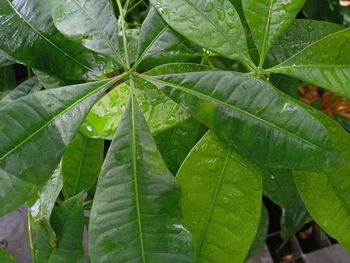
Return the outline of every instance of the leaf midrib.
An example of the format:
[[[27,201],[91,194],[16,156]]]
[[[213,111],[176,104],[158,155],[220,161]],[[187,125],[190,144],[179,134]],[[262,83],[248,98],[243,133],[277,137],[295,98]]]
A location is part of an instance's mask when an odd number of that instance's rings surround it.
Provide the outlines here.
[[[82,11],[92,22],[95,26],[98,31],[103,37],[107,43],[110,47],[113,52],[116,56],[118,58],[119,58],[119,54],[114,47],[110,39],[109,38],[96,21],[93,17],[91,17],[84,7],[81,5],[80,4],[77,0],[73,0],[76,4]]]
[[[38,129],[31,134],[10,150],[6,153],[4,154],[0,157],[0,161],[1,161],[9,155],[15,151],[34,137],[41,131],[58,118],[77,105],[95,93],[111,84],[115,81],[120,78],[122,78],[123,75],[117,77],[98,88],[97,88],[88,94],[84,96],[57,114],[48,121]]]
[[[202,231],[199,239],[199,243],[197,249],[197,256],[199,256],[201,251],[202,247],[205,237],[210,221],[211,217],[213,213],[214,207],[216,203],[222,184],[225,174],[228,163],[228,161],[230,154],[230,150],[226,148],[225,160],[219,176],[218,182],[217,182],[215,190],[212,197],[212,201],[209,209],[207,218]]]
[[[238,57],[240,58],[244,58],[246,62],[250,62],[249,54],[247,57],[247,55],[243,53],[237,52],[237,50],[235,47],[236,41],[235,40],[228,37],[228,34],[227,34],[220,29],[220,27],[217,27],[217,25],[210,17],[206,15],[198,8],[191,2],[188,0],[184,0],[188,5],[193,7],[200,15],[208,20],[218,32],[220,32],[222,36],[230,42],[230,43],[234,43],[234,45],[230,45],[231,48],[236,52]],[[245,34],[244,30],[243,29],[242,34]],[[233,6],[232,8],[234,8]]]
[[[292,66],[294,65],[288,66],[277,66],[273,68],[265,70],[267,72],[276,72],[293,69],[297,69],[316,68],[349,68],[350,70],[350,64],[341,64],[343,65],[336,64],[338,65],[332,64],[304,64],[302,65],[298,65]]]
[[[93,71],[93,69],[77,60],[69,54],[67,53],[54,43],[43,35],[40,31],[25,18],[14,6],[9,0],[6,0],[13,10],[21,20],[22,20],[35,32],[43,39],[52,46],[60,52],[66,57],[73,61],[75,63],[83,67],[89,71]]]
[[[265,124],[272,127],[289,136],[303,142],[316,148],[320,149],[324,151],[328,152],[330,151],[321,146],[317,145],[291,133],[280,127],[279,127],[272,123],[260,118],[259,117],[241,109],[234,106],[226,103],[222,101],[209,96],[200,92],[189,89],[185,87],[174,84],[154,78],[145,75],[137,74],[137,76],[146,80],[151,81],[157,82],[183,91],[189,94],[190,94],[201,97],[210,101],[210,100],[244,114]],[[166,75],[161,75],[164,76]]]
[[[273,0],[270,0],[270,6],[268,15],[267,19],[268,19],[266,24],[264,32],[264,36],[262,44],[261,52],[260,57],[260,62],[259,66],[261,66],[262,67],[265,60],[266,55],[267,43],[269,35],[271,23],[271,19],[273,4]]]
[[[137,216],[138,227],[140,238],[140,246],[142,262],[146,263],[145,252],[143,234],[141,213],[139,196],[138,181],[137,172],[138,174],[137,168],[137,164],[136,159],[137,161],[136,146],[137,142],[136,135],[135,107],[135,100],[133,92],[130,92],[132,121],[132,151],[133,173],[134,188],[135,196],[135,200],[136,204]],[[133,86],[133,82],[131,79],[130,85]],[[133,90],[133,87],[130,88]]]
[[[81,178],[81,172],[83,164],[83,162],[85,155],[87,147],[88,137],[84,135],[84,142],[80,157],[78,169],[73,192],[72,195],[76,195],[77,194],[76,192],[78,188],[79,183]]]

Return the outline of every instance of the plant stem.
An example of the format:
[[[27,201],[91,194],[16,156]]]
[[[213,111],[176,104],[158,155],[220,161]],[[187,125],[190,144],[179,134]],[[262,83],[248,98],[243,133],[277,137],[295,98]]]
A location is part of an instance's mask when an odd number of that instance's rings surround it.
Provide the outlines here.
[[[127,13],[131,12],[133,10],[141,4],[142,4],[144,0],[139,0],[139,1],[127,10]]]
[[[34,251],[33,240],[32,232],[31,221],[31,217],[29,209],[27,213],[28,227],[28,234],[29,244],[31,252],[32,258],[32,262],[35,263]]]
[[[128,54],[127,41],[126,33],[125,20],[125,10],[124,10],[120,1],[121,0],[116,0],[119,9],[121,21],[122,32],[123,38],[124,51],[125,57],[126,66],[125,70],[128,71],[130,70],[130,66]],[[128,4],[128,1],[127,2]]]

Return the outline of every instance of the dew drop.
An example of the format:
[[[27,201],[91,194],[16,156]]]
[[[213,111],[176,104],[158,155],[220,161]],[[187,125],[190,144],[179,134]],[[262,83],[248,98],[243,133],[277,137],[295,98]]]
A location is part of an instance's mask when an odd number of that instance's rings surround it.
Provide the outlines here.
[[[221,9],[216,9],[216,12],[219,20],[223,21],[225,18],[225,12]]]
[[[233,16],[235,13],[235,9],[234,8],[230,8],[228,11],[228,15],[231,16]]]
[[[209,2],[204,9],[204,12],[211,12],[213,8],[213,4],[214,6],[213,2]]]
[[[232,21],[226,21],[227,26],[232,29],[236,28],[238,26]]]
[[[224,203],[227,204],[228,204],[230,200],[229,199],[228,197],[224,197],[223,200]]]

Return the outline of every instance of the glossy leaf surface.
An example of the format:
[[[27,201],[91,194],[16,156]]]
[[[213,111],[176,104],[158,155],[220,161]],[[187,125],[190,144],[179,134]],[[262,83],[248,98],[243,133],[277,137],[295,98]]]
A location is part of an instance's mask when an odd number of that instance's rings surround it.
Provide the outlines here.
[[[192,118],[189,119],[177,125],[172,128],[160,133],[155,136],[155,140],[157,144],[159,150],[169,170],[175,175],[188,154],[196,142],[197,138],[199,134],[199,122]]]
[[[30,199],[26,201],[26,204],[30,213],[31,224],[31,228],[37,230],[45,231],[46,233],[49,244],[53,247],[57,246],[57,237],[55,232],[52,227],[50,222],[51,216],[52,211],[55,205],[57,199],[62,189],[63,185],[61,173],[61,166],[60,164],[51,177],[47,182],[41,189],[37,187],[38,189],[34,195]]]
[[[195,117],[217,133],[219,137],[231,145],[240,153],[266,166],[316,170],[322,170],[339,162],[339,155],[332,146],[329,136],[329,131],[318,121],[305,110],[303,105],[280,92],[272,86],[253,77],[239,73],[211,71],[213,72],[197,72],[178,74],[170,74],[150,77],[143,75],[137,75],[155,84],[169,97],[191,112]]]
[[[2,18],[0,25],[0,48],[13,57],[18,60],[36,68],[55,74],[67,79],[74,79],[78,80],[87,78],[102,74],[105,63],[105,59],[87,50],[81,45],[73,42],[67,39],[55,29],[48,6],[47,1],[35,0],[28,1],[26,0],[18,0],[14,1],[6,0],[0,0],[0,11]],[[12,41],[8,36],[16,36],[16,40]]]
[[[267,61],[268,66],[277,64],[281,63],[302,50],[313,43],[331,34],[335,33],[344,29],[344,27],[340,25],[327,22],[318,21],[302,19],[298,19],[293,21],[283,34],[275,41],[267,55]]]
[[[201,139],[188,156],[178,172],[177,177],[182,189],[182,207],[186,226],[192,233],[199,263],[206,262],[243,262],[256,233],[259,222],[261,205],[262,188],[260,171],[256,169],[254,165],[226,147],[213,132],[209,132]]]
[[[280,234],[283,239],[285,245],[287,243],[289,239],[301,229],[307,221],[308,217],[309,219],[309,214],[306,209],[305,206],[299,197],[294,208],[283,208],[282,210],[281,225],[281,229]]]
[[[138,101],[147,121],[149,127],[154,134],[164,131],[186,120],[190,117],[189,113],[167,97],[152,84],[144,81],[137,81],[138,87],[135,91]],[[93,138],[99,138],[112,140],[128,101],[129,93],[129,88],[127,84],[122,84],[118,86],[96,103],[88,115],[81,128],[81,132],[86,135]],[[182,72],[188,69],[198,70],[207,69],[207,67],[180,63],[178,64],[172,64],[161,66],[150,71],[150,73],[161,74],[169,70],[180,71]]]
[[[269,220],[268,212],[265,206],[266,205],[262,205],[261,214],[258,229],[253,242],[250,248],[247,256],[246,259],[248,259],[256,255],[263,247],[265,243],[267,236],[268,232]]]
[[[111,8],[108,0],[94,0],[90,1],[82,0],[64,0],[60,1],[52,0],[48,0],[55,25],[59,31],[72,40],[80,42],[86,47],[92,50],[113,58],[118,58],[118,25]]]
[[[27,202],[30,213],[35,222],[41,222],[45,220],[49,223],[51,215],[53,209],[57,198],[62,189],[63,185],[61,171],[61,166],[60,164],[43,188],[38,191],[36,195],[33,196],[29,202]]]
[[[350,252],[350,236],[347,234],[350,227],[350,198],[349,194],[350,188],[350,150],[350,135],[340,127],[337,123],[326,116],[323,116],[322,122],[332,128],[331,133],[334,143],[338,150],[344,155],[346,162],[341,166],[334,168],[322,173],[295,172],[294,177],[298,191],[304,202],[307,209],[315,221],[331,236],[336,239]],[[309,109],[315,113],[318,111]]]
[[[280,35],[288,26],[292,21],[303,6],[306,0],[290,0],[286,1],[282,0],[244,0],[242,2],[244,13],[260,55],[260,65],[262,65],[265,59],[267,51],[271,48],[272,45]]]
[[[0,109],[0,125],[1,129],[0,138],[2,145],[0,152],[0,173],[1,181],[5,181],[0,187],[0,215],[18,207],[28,199],[28,191],[22,191],[33,185],[43,186],[49,178],[57,166],[67,145],[73,137],[87,113],[100,96],[100,91],[112,84],[113,80],[101,81],[39,92],[21,98],[5,106]]]
[[[15,74],[14,70],[12,66],[6,66],[8,67],[4,67],[0,68],[0,99],[2,99],[4,97],[12,90],[16,87],[16,81]]]
[[[15,63],[16,63],[15,59],[14,59],[11,57],[6,53],[2,50],[0,50],[0,67],[4,67],[9,66]]]
[[[49,74],[43,71],[33,68],[32,69],[32,70],[40,83],[45,89],[50,89],[57,88],[65,86],[77,84],[79,83],[78,81],[66,80],[63,79],[58,77],[55,75]]]
[[[269,168],[265,168],[263,174],[264,194],[277,204],[285,208],[290,208],[290,209],[295,207],[298,194],[294,181],[293,174],[292,170],[275,169]]]
[[[117,87],[107,95],[97,102],[88,115],[81,128],[81,131],[88,136],[94,138],[113,139],[115,133],[123,113],[126,107],[129,94],[129,88],[127,84],[122,84]],[[142,90],[138,89],[136,91],[138,100],[139,99],[141,108],[147,120],[149,127],[153,133],[157,133],[172,127],[176,124],[189,118],[189,114],[176,104],[165,96],[152,85],[143,85]]]
[[[179,0],[175,1],[169,0],[151,0],[151,2],[169,25],[177,31],[191,41],[201,46],[233,60],[238,60],[246,62],[250,62],[244,30],[239,16],[234,7],[229,0],[216,1],[214,0],[205,1],[197,0]]]
[[[308,18],[318,20],[323,20],[332,22],[340,24],[342,24],[343,20],[343,18],[341,14],[341,10],[340,1],[336,0],[308,0],[305,5],[303,9],[303,14]]]
[[[171,29],[169,27],[163,20],[157,12],[155,8],[151,7],[148,15],[142,25],[141,30],[139,42],[138,59],[140,62],[148,57],[157,55],[166,49],[185,41],[183,38]]]
[[[195,45],[188,41],[182,41],[178,44],[165,49],[158,53],[156,53],[150,57],[147,58],[141,62],[138,68],[142,70],[151,70],[156,67],[162,65],[172,63],[183,63],[187,61],[190,61],[196,58],[199,58],[203,56],[203,49]]]
[[[41,86],[36,77],[33,77],[23,82],[14,89],[8,93],[5,97],[0,100],[0,107],[10,103],[15,100],[24,96],[28,95],[41,89]]]
[[[10,254],[5,250],[1,248],[0,249],[0,262],[5,263],[17,263],[17,262],[11,254]]]
[[[287,60],[268,71],[286,74],[321,87],[350,99],[350,92],[348,87],[348,83],[350,71],[350,45],[348,44],[350,40],[350,29],[345,29],[320,40],[307,47]]]
[[[183,226],[179,204],[180,190],[176,180],[166,167],[162,159],[135,98],[131,98],[119,126],[103,166],[99,179],[91,213],[89,229],[89,245],[91,261],[95,263],[144,262],[167,262],[171,263],[186,262],[194,262],[190,234]]]
[[[51,224],[57,236],[57,247],[51,247],[48,241],[46,233],[44,229],[42,229],[37,232],[34,244],[34,257],[36,263],[76,263],[82,250],[82,243],[84,223],[83,216],[82,193],[65,201],[59,206],[54,209],[51,218]]]
[[[62,173],[64,185],[63,191],[66,197],[71,197],[83,191],[88,191],[93,186],[96,181],[102,165],[103,159],[104,144],[103,140],[97,140],[89,138],[79,133],[78,133],[68,146],[63,156],[62,163]]]

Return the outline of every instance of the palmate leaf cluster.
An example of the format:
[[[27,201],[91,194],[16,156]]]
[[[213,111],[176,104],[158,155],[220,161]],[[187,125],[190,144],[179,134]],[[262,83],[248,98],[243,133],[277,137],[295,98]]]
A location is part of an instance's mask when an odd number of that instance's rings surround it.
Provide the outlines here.
[[[312,8],[313,1],[297,0],[150,0],[149,7],[145,1],[69,0],[0,0],[0,215],[4,215],[26,203],[30,214],[30,227],[37,231],[32,244],[33,262],[67,263],[188,262],[239,263],[254,255],[262,245],[267,233],[268,217],[262,201],[263,193],[284,209],[281,236],[286,240],[311,216],[326,232],[350,251],[350,135],[336,122],[318,110],[302,103],[283,91],[283,87],[312,84],[350,99],[350,30],[340,23],[347,24],[345,8],[335,14],[334,8],[321,14]],[[150,9],[141,26],[127,24],[126,17],[141,4]],[[31,77],[17,86],[13,67],[15,63],[25,65]],[[89,253],[84,255],[82,241],[85,224],[88,233]],[[16,262],[7,252],[0,250],[0,262]],[[302,12],[311,19],[295,19]]]

